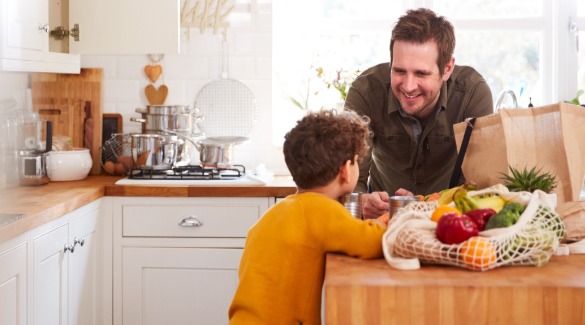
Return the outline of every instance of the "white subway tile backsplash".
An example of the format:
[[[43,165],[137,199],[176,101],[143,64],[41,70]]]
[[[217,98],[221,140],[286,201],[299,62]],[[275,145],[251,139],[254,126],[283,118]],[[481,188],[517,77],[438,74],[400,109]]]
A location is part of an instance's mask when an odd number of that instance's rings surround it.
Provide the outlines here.
[[[229,59],[229,77],[233,79],[244,80],[250,79],[253,80],[257,78],[256,73],[256,61],[254,57],[250,56],[234,56]]]
[[[113,79],[117,78],[117,71],[116,66],[117,60],[116,56],[92,55],[81,55],[81,68],[103,68],[103,75],[104,79]]]
[[[186,105],[186,82],[181,80],[169,80],[164,83],[168,88],[168,95],[166,99],[165,104],[170,105]]]
[[[238,32],[233,44],[233,51],[234,55],[254,55],[269,56],[272,52],[271,48],[272,44],[272,34],[268,32],[252,32],[248,33],[242,32]]]
[[[222,44],[223,38],[221,33],[214,34],[212,29],[202,33],[197,29],[181,29],[181,49],[179,55],[165,55],[161,63],[164,73],[154,85],[158,88],[163,82],[170,89],[165,105],[194,105],[198,94],[205,85],[222,77],[222,53],[227,67],[228,77],[239,80],[249,87],[257,100],[258,108],[256,125],[249,134],[250,142],[236,146],[234,161],[245,166],[249,171],[261,163],[265,163],[268,169],[278,174],[287,174],[281,147],[272,145],[272,87],[272,17],[269,5],[261,1],[255,10],[247,11],[239,7],[239,13],[233,15],[231,25],[227,30],[225,47],[228,53],[224,53]],[[81,67],[102,67],[104,72],[102,109],[104,113],[120,113],[123,119],[123,129],[125,133],[141,132],[142,123],[130,121],[130,117],[142,117],[135,109],[146,107],[147,101],[143,90],[150,82],[144,72],[144,67],[150,63],[148,56],[144,55],[81,55]],[[0,99],[10,96],[15,88],[22,89],[30,87],[29,74],[0,72]]]
[[[261,32],[271,32],[272,30],[272,15],[270,11],[266,12],[259,12],[255,17],[255,27],[256,31]]]
[[[205,33],[201,33],[198,29],[189,29],[183,28],[182,32],[181,55],[198,56],[216,56],[221,54],[222,33],[215,34],[211,31],[206,31]]]
[[[263,79],[270,80],[272,77],[272,60],[271,56],[256,56],[255,59],[255,64],[256,70],[255,74],[257,79]]]
[[[182,80],[205,79],[210,79],[209,63],[210,61],[208,57],[204,56],[175,56],[164,60],[161,64],[163,68],[163,73],[165,78]]]
[[[144,67],[150,63],[146,54],[141,56],[120,56],[116,57],[116,79],[142,79],[147,80],[147,77],[144,71]]]
[[[118,102],[140,102],[140,98],[144,96],[143,93],[144,87],[141,87],[143,80],[119,79],[107,79],[103,81],[103,96],[102,96],[104,103],[111,102],[117,103]]]

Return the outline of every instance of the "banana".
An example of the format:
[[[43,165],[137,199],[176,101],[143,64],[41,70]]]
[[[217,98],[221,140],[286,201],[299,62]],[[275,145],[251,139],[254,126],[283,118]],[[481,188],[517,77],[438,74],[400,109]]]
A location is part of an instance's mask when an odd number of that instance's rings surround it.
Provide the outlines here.
[[[453,196],[453,200],[456,206],[460,211],[465,212],[476,209],[483,208],[491,208],[498,212],[502,209],[507,202],[504,198],[496,194],[491,195],[471,196],[473,197],[468,196],[467,190],[464,188],[460,188],[455,192]]]
[[[441,195],[437,201],[438,205],[445,205],[449,204],[453,201],[453,197],[455,193],[461,186],[451,188],[447,189],[440,192]]]
[[[454,192],[453,199],[456,207],[463,213],[472,210],[477,209],[478,207],[476,203],[472,198],[467,195],[467,191],[465,188],[461,187]]]
[[[502,209],[507,202],[505,199],[498,195],[493,195],[489,196],[480,196],[472,197],[472,199],[476,204],[478,208],[491,208],[498,212]]]

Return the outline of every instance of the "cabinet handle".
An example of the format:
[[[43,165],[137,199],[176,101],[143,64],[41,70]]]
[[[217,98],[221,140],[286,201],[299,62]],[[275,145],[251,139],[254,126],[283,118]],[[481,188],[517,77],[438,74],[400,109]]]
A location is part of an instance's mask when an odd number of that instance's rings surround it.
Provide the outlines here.
[[[74,241],[74,245],[80,244],[78,245],[83,246],[84,246],[84,238],[78,239],[75,236]]]
[[[81,246],[85,245],[84,244],[84,238],[78,239],[76,236],[74,239],[73,245],[72,243],[69,247],[69,251],[72,253],[74,253],[75,247],[78,243]]]
[[[68,253],[66,252],[70,250],[70,249],[67,245],[67,243],[64,244],[63,253]]]
[[[198,219],[197,218],[192,216],[190,216],[183,218],[179,223],[179,224],[181,227],[199,227],[203,226],[203,222]]]
[[[43,32],[48,33],[49,31],[49,25],[48,23],[43,25],[39,24],[38,26],[38,30]]]

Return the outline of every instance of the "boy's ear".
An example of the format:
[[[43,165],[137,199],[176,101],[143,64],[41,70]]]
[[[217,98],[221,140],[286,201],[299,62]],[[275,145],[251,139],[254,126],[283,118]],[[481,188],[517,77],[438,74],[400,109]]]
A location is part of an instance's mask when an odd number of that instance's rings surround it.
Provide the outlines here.
[[[350,172],[351,168],[350,168],[352,163],[351,160],[347,160],[340,168],[339,176],[340,178],[341,183],[344,184],[349,183],[350,179]]]

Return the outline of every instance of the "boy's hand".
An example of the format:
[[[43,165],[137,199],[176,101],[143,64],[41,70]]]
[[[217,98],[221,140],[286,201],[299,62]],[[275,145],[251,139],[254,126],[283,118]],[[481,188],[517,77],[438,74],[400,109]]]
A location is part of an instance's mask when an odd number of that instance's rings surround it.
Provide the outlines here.
[[[384,192],[374,192],[367,194],[362,194],[362,211],[364,219],[373,219],[377,218],[389,210],[389,197],[388,193]]]

